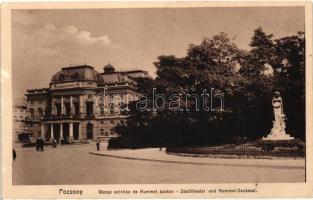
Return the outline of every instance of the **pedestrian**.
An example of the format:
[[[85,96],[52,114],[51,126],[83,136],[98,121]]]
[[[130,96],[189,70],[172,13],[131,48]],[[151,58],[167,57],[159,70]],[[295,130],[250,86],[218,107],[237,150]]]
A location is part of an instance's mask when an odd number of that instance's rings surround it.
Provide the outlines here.
[[[36,151],[39,151],[40,144],[40,140],[41,139],[37,138],[35,143],[36,147]]]
[[[15,161],[16,157],[16,152],[14,148],[13,149],[13,161]]]
[[[97,139],[96,142],[97,151],[101,150],[100,149],[100,141],[101,140]]]
[[[56,148],[57,142],[56,140],[53,140],[52,145],[53,148]]]
[[[40,151],[44,151],[44,141],[40,136]]]

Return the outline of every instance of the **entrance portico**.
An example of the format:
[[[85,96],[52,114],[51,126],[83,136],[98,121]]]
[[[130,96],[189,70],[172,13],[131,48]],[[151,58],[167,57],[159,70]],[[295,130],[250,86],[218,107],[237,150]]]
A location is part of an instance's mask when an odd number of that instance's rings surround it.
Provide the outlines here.
[[[80,122],[78,121],[68,121],[70,122],[62,121],[52,121],[50,122],[42,123],[41,126],[41,137],[46,139],[50,139],[53,138],[57,140],[67,139],[74,140],[78,140],[82,137],[80,128],[81,128]]]

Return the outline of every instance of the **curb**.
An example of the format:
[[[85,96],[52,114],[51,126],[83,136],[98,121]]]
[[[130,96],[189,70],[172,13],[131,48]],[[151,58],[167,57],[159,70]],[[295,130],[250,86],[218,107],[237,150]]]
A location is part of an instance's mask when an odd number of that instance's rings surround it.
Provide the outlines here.
[[[272,168],[283,169],[281,168],[290,169],[305,169],[305,166],[301,167],[302,166],[273,166],[265,165],[245,164],[231,164],[209,163],[204,163],[196,162],[182,161],[162,160],[158,159],[140,158],[131,157],[114,155],[102,153],[99,153],[91,151],[89,153],[93,155],[109,157],[117,158],[121,159],[134,160],[144,161],[157,162],[163,163],[182,164],[200,165],[219,166],[226,166],[249,167],[268,168]]]

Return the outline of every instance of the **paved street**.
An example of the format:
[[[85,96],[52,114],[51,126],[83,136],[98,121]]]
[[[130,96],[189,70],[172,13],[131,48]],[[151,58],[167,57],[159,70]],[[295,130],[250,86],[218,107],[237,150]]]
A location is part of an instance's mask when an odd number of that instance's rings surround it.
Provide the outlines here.
[[[174,183],[228,183],[269,182],[300,182],[304,181],[305,172],[304,167],[304,160],[300,161],[300,165],[295,163],[299,163],[299,160],[278,160],[272,161],[268,160],[266,166],[250,165],[245,165],[245,159],[229,159],[227,165],[221,165],[224,161],[218,158],[205,158],[210,160],[210,164],[198,165],[199,164],[155,162],[150,161],[125,159],[121,158],[93,155],[88,152],[95,150],[95,144],[81,145],[62,146],[55,149],[48,146],[44,152],[36,152],[34,148],[26,148],[16,147],[17,159],[13,164],[13,184],[18,185],[31,184],[43,184],[47,185],[52,184],[133,184]],[[248,164],[254,161],[252,159],[246,159]],[[261,162],[256,160],[255,164]],[[281,163],[280,167],[276,167]],[[128,150],[121,150],[125,152]],[[290,164],[285,163],[290,162]]]

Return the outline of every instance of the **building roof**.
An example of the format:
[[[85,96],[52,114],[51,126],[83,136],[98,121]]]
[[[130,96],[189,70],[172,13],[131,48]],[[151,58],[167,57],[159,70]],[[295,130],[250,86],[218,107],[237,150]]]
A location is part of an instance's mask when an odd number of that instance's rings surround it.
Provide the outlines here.
[[[129,75],[125,74],[124,74],[120,72],[117,72],[113,73],[101,73],[102,79],[103,79],[103,83],[106,84],[110,85],[110,84],[127,83],[125,82],[130,83],[134,83],[134,80],[127,76]]]
[[[58,83],[71,82],[84,81],[88,81],[103,82],[103,81],[99,73],[91,66],[87,65],[82,65],[84,66],[76,66],[64,67],[52,77],[51,82],[52,83]]]
[[[115,68],[113,66],[113,64],[112,66],[109,62],[109,64],[105,65],[103,68],[104,73],[114,73],[115,72]]]

